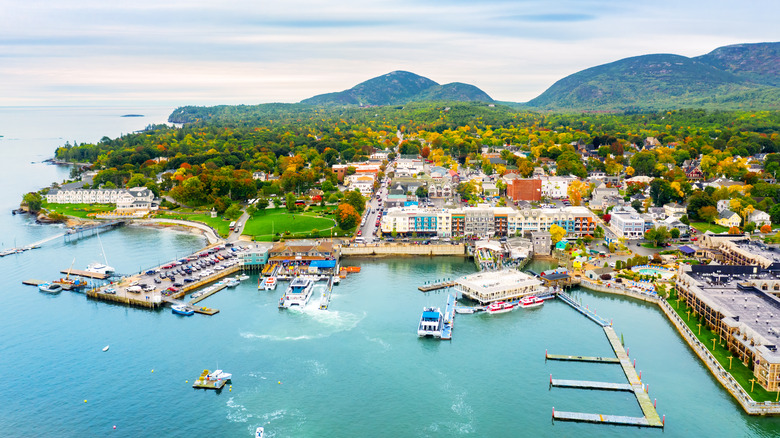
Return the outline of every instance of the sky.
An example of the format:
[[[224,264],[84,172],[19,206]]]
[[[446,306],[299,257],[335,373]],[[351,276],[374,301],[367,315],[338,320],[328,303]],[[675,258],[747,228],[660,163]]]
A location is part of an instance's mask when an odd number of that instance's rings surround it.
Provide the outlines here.
[[[289,0],[135,0],[129,3],[100,0],[0,0],[0,106],[137,105],[163,105],[167,106],[296,102],[317,94],[344,90],[371,78],[397,70],[411,71],[440,83],[463,82],[478,86],[496,100],[522,102],[533,99],[559,79],[586,68],[641,54],[660,53],[700,56],[724,45],[780,40],[780,3],[776,0],[725,1],[719,0],[632,1],[620,0],[356,0],[339,1]]]

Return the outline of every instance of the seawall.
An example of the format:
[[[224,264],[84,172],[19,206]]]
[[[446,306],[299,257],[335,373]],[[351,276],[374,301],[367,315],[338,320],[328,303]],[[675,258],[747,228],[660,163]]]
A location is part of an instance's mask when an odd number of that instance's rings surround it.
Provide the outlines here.
[[[352,256],[387,256],[410,255],[437,256],[466,256],[465,245],[460,244],[456,245],[426,245],[404,244],[375,244],[357,245],[353,244],[349,246],[343,246],[339,249],[341,257]]]

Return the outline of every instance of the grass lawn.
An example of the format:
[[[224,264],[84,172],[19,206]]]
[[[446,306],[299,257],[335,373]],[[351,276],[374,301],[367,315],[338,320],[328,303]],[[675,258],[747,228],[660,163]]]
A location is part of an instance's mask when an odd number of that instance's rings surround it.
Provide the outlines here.
[[[50,211],[56,212],[67,216],[71,216],[86,219],[90,217],[86,216],[90,213],[97,213],[111,211],[115,210],[115,204],[67,204],[49,203],[43,202],[42,207]]]
[[[731,369],[729,369],[729,357],[734,356],[731,352],[727,350],[725,340],[721,342],[715,342],[715,348],[713,351],[713,339],[718,339],[718,335],[710,330],[703,323],[699,335],[699,327],[696,325],[701,322],[698,317],[690,316],[686,313],[686,304],[682,302],[678,303],[676,299],[669,298],[668,301],[671,306],[678,314],[702,344],[714,355],[716,359],[726,370],[730,372],[735,379],[742,387],[756,402],[771,401],[775,401],[778,393],[767,391],[757,384],[754,387],[754,391],[750,392],[751,384],[750,380],[754,378],[753,372],[736,357],[732,361]]]
[[[728,228],[720,225],[708,223],[698,222],[693,222],[689,224],[698,230],[703,233],[709,230],[715,233],[724,233],[728,232]]]
[[[221,217],[212,218],[210,213],[186,213],[177,211],[175,212],[169,212],[159,213],[155,216],[158,218],[164,218],[186,220],[204,223],[212,227],[223,237],[227,237],[229,233],[229,225],[231,221],[220,218]]]
[[[242,234],[252,236],[257,240],[271,241],[276,233],[283,234],[289,231],[292,237],[310,237],[312,229],[317,229],[320,236],[329,236],[332,228],[334,236],[343,236],[351,230],[343,230],[337,226],[335,220],[327,217],[320,217],[313,213],[299,213],[291,214],[285,209],[268,209],[257,213],[249,219],[244,227]]]
[[[651,243],[642,243],[641,246],[645,248],[654,249],[659,249],[664,247],[654,245]]]

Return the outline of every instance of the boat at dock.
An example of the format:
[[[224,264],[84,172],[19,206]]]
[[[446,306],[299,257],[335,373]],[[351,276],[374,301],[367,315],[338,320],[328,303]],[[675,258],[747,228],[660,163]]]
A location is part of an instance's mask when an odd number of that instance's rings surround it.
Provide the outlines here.
[[[418,336],[421,337],[431,336],[436,337],[441,337],[443,322],[443,317],[439,308],[431,307],[424,307],[418,328]]]
[[[86,271],[89,272],[106,275],[115,272],[114,268],[105,264],[97,262],[94,262],[87,266]]]
[[[293,279],[283,296],[280,298],[279,308],[301,307],[305,306],[308,302],[312,294],[313,288],[313,281],[309,278],[305,276],[301,276]]]
[[[250,277],[251,276],[244,274],[242,274],[237,277],[240,281],[248,280]]]
[[[277,278],[273,276],[267,278],[266,279],[262,284],[262,289],[265,290],[275,290],[277,285]]]
[[[37,286],[41,292],[52,294],[56,294],[61,292],[62,290],[62,286],[56,283],[52,283],[46,282],[48,283],[43,283]]]
[[[543,305],[544,301],[543,299],[533,295],[522,298],[519,303],[519,307],[523,308],[523,309],[539,307]]]
[[[459,314],[471,314],[476,313],[477,309],[473,307],[461,306],[456,306],[455,308],[455,312]]]
[[[228,381],[232,379],[232,375],[231,373],[227,373],[222,370],[218,369],[208,374],[207,377],[208,380],[223,380]]]
[[[499,302],[492,303],[486,307],[486,312],[489,314],[494,314],[505,313],[513,310],[518,307],[515,303],[511,302],[497,301]]]
[[[176,314],[181,315],[189,316],[195,314],[194,310],[185,305],[174,305],[170,308],[172,308],[172,313]]]
[[[239,280],[236,278],[230,278],[225,281],[226,286],[230,288],[238,286],[240,284],[240,280]]]

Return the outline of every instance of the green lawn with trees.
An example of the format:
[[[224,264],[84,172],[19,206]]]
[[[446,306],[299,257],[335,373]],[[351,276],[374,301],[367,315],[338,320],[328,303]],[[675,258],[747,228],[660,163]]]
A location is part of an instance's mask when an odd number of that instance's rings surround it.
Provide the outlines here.
[[[690,225],[698,230],[703,233],[709,230],[715,233],[724,233],[728,232],[729,228],[716,224],[701,222],[692,222]]]
[[[165,218],[191,221],[203,223],[217,230],[218,234],[223,237],[227,237],[229,233],[229,227],[231,220],[221,218],[221,217],[212,218],[210,213],[196,213],[174,212],[160,212],[156,214],[156,218],[161,219],[165,219]]]
[[[66,216],[70,216],[85,219],[90,219],[89,213],[101,213],[115,210],[115,204],[66,204],[48,203],[44,201],[41,206],[42,208],[51,212],[55,212]]]
[[[319,216],[315,213],[291,213],[286,209],[278,208],[258,211],[247,221],[242,232],[243,235],[253,236],[254,240],[265,241],[271,241],[275,238],[284,237],[300,238],[313,237],[313,230],[317,230],[317,235],[323,237],[330,237],[332,232],[334,237],[350,234],[352,230],[343,230],[336,225],[335,219]]]

